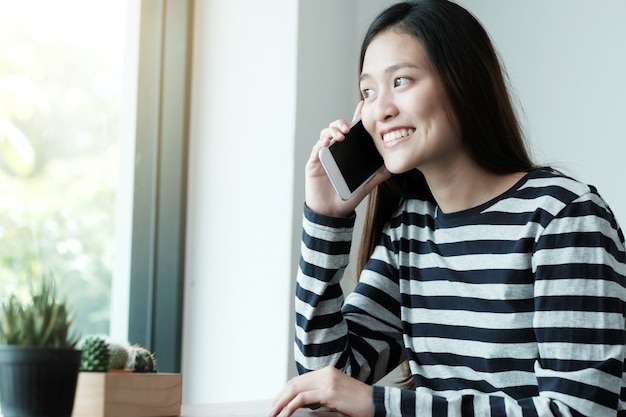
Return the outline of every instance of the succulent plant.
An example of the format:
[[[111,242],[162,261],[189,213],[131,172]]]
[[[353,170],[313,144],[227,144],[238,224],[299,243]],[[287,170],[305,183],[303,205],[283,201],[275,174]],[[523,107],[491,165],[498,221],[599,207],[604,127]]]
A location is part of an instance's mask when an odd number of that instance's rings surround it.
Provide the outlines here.
[[[22,302],[17,296],[12,295],[1,304],[0,311],[0,344],[41,347],[64,348],[74,348],[79,338],[69,333],[73,319],[64,302],[58,301],[53,276],[45,275],[41,278],[39,289],[32,285],[29,300]]]
[[[131,347],[131,354],[134,358],[134,371],[140,373],[153,372],[157,372],[156,357],[149,350],[139,345],[136,344]]]
[[[80,370],[82,371],[105,372],[109,369],[110,352],[108,342],[103,337],[97,336],[87,336],[82,342],[81,346],[82,350]]]
[[[109,362],[109,369],[124,369],[128,367],[129,363],[130,356],[129,347],[123,344],[115,342],[109,342],[110,359]]]
[[[99,335],[90,335],[81,342],[82,353],[81,366],[81,371],[96,371],[105,372],[109,370],[129,369],[138,372],[156,372],[156,359],[153,353],[138,344],[131,346],[126,343],[122,343],[110,340],[107,336]]]

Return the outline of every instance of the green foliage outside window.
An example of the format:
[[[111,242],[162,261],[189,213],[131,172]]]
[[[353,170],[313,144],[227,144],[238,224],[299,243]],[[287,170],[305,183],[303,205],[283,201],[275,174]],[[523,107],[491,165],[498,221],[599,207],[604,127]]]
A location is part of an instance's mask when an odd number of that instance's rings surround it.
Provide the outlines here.
[[[118,141],[121,74],[95,49],[65,42],[60,39],[36,36],[24,28],[20,21],[0,24],[0,299],[13,292],[25,295],[29,288],[29,277],[49,273],[56,277],[58,290],[67,300],[77,315],[73,326],[82,333],[109,333],[110,292],[114,258],[115,191],[118,171]]]

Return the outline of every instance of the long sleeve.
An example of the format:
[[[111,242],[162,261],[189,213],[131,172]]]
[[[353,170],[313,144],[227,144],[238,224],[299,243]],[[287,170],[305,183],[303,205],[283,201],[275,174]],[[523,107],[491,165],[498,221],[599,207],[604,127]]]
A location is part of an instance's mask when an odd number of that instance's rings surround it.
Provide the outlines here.
[[[371,384],[384,376],[394,368],[403,357],[401,326],[399,318],[399,292],[397,283],[387,279],[374,285],[367,285],[362,278],[354,293],[349,295],[349,299],[359,299],[356,303],[345,303],[340,283],[344,270],[348,263],[354,222],[354,217],[344,219],[321,216],[305,207],[300,265],[298,271],[296,293],[296,362],[300,373],[333,365],[350,375]]]

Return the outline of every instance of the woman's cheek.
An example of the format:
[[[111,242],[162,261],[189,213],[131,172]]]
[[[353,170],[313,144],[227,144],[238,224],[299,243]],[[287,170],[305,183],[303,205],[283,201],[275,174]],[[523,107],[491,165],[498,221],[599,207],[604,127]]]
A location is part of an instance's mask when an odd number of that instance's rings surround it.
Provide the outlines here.
[[[375,124],[368,109],[368,108],[367,104],[364,104],[361,110],[361,118],[363,125],[369,134],[374,138],[376,134],[375,129]]]

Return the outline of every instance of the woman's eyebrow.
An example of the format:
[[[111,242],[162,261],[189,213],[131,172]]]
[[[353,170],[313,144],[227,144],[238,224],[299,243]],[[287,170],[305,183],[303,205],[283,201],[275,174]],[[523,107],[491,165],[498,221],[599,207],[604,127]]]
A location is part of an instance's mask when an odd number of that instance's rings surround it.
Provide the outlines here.
[[[392,73],[398,70],[406,68],[418,69],[421,68],[417,65],[412,63],[400,63],[392,65],[391,65],[385,68],[384,73],[387,74]],[[371,74],[366,73],[362,73],[359,78],[360,83],[361,82],[368,79],[372,78]]]

